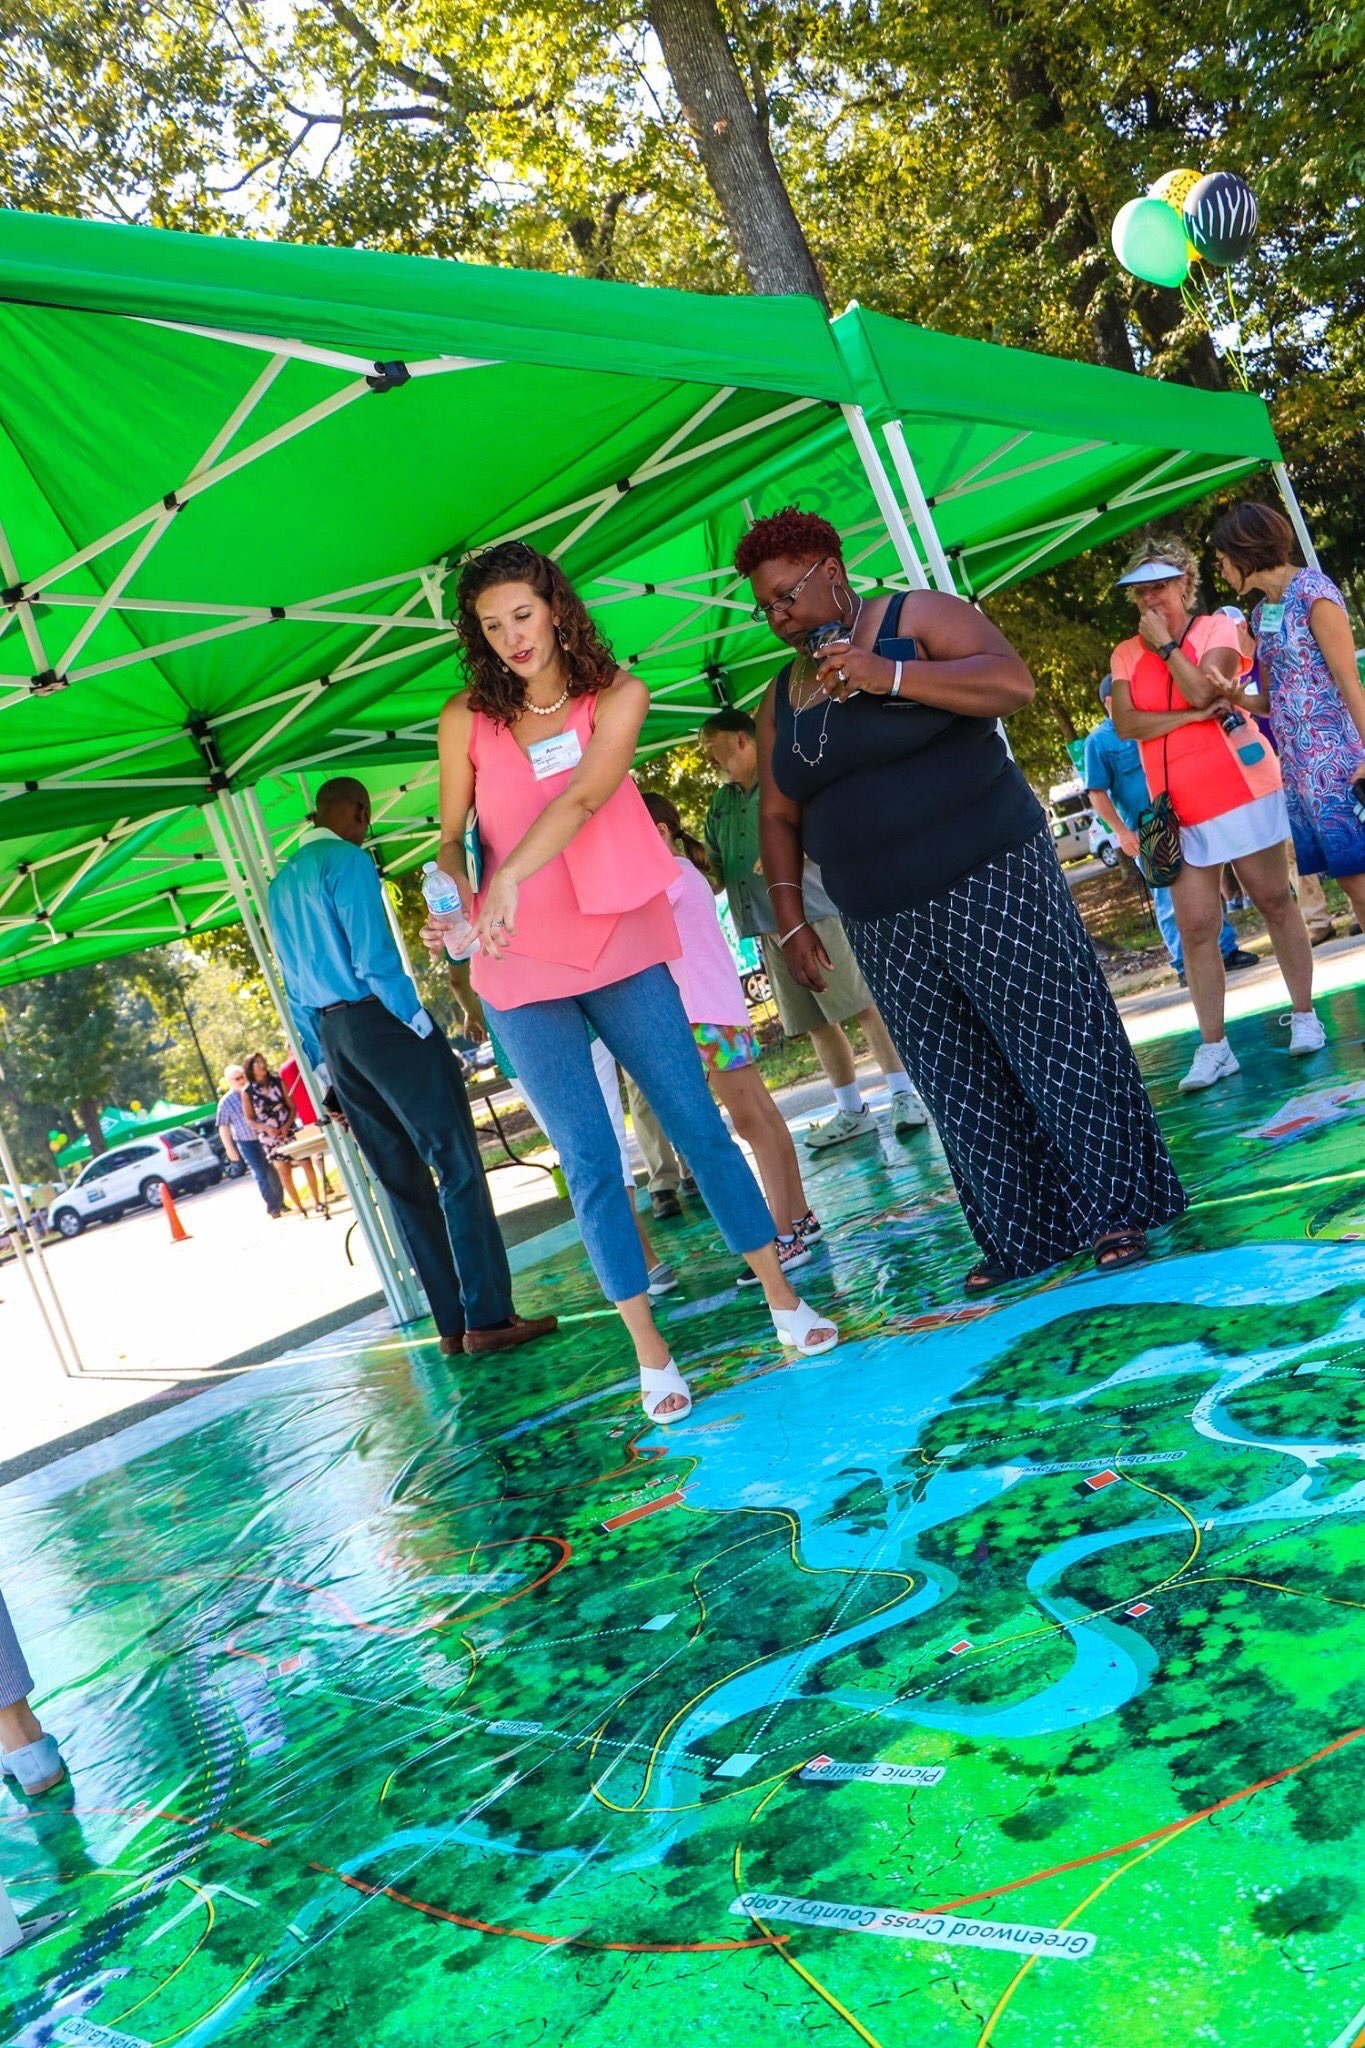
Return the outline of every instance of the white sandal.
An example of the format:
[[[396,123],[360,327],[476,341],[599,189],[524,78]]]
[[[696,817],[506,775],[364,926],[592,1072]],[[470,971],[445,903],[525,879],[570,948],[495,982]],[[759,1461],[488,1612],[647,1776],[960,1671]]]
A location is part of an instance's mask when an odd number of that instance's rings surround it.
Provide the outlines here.
[[[828,1316],[821,1315],[802,1299],[798,1299],[797,1306],[791,1310],[769,1309],[780,1343],[804,1354],[818,1354],[834,1348],[840,1339],[837,1327]]]
[[[640,1367],[641,1404],[647,1419],[660,1426],[665,1426],[685,1420],[692,1410],[692,1400],[689,1386],[671,1357],[666,1365],[660,1368]],[[682,1396],[686,1403],[685,1407],[659,1413],[659,1405],[671,1396]],[[646,1376],[647,1372],[650,1377],[647,1391]]]

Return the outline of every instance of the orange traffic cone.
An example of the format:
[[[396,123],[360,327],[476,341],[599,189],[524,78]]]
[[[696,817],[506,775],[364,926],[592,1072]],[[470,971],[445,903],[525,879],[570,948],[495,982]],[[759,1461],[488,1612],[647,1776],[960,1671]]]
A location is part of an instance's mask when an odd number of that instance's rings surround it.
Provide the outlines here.
[[[168,1184],[162,1181],[160,1191],[161,1202],[170,1226],[171,1240],[176,1243],[190,1241],[190,1235],[182,1225]]]

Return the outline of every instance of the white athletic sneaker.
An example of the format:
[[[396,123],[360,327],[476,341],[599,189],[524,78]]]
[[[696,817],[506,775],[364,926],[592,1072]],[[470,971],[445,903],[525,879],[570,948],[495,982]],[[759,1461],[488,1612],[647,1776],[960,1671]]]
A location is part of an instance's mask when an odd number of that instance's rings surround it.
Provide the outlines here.
[[[1322,1050],[1327,1043],[1324,1028],[1314,1012],[1310,1011],[1305,1013],[1291,1013],[1289,1054],[1297,1056],[1309,1054]]]
[[[1239,1064],[1226,1038],[1215,1044],[1201,1042],[1189,1070],[1178,1084],[1180,1092],[1195,1092],[1209,1088],[1221,1080],[1239,1072]]]
[[[850,1141],[876,1135],[877,1125],[865,1103],[858,1113],[840,1109],[831,1120],[813,1126],[805,1133],[804,1142],[809,1149],[816,1151],[826,1150]]]
[[[898,1091],[892,1094],[890,1100],[890,1110],[893,1133],[897,1136],[904,1136],[917,1129],[925,1127],[929,1121],[928,1111],[917,1091],[913,1087],[907,1091]]]
[[[680,1285],[677,1275],[671,1265],[661,1261],[649,1269],[647,1279],[647,1292],[650,1297],[657,1299],[676,1291]]]

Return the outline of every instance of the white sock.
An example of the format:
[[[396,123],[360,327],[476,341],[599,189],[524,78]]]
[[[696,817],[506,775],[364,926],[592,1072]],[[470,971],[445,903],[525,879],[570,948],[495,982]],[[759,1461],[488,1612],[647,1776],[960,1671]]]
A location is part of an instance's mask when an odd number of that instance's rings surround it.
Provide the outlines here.
[[[1315,1019],[1316,1015],[1314,1008],[1310,1006],[1308,1010],[1301,1012],[1296,1011],[1291,1014],[1296,1018],[1306,1019],[1310,1018]]]
[[[837,1105],[840,1110],[856,1115],[863,1111],[864,1107],[860,1089],[856,1081],[845,1086],[835,1086],[834,1093]]]
[[[884,1079],[890,1094],[912,1093],[912,1084],[907,1074],[902,1070],[895,1070],[884,1073]]]

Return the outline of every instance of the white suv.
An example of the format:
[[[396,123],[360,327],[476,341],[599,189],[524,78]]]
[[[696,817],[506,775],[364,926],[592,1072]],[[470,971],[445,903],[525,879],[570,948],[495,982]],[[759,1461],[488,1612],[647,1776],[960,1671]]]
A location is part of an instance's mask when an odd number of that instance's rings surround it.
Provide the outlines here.
[[[223,1176],[222,1165],[210,1144],[187,1128],[175,1127],[153,1138],[131,1142],[112,1148],[87,1164],[75,1182],[52,1203],[49,1223],[66,1238],[75,1238],[90,1221],[111,1219],[135,1207],[160,1205],[163,1182],[176,1194],[194,1192],[220,1182]]]

